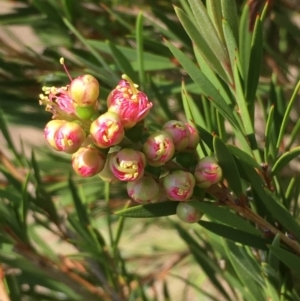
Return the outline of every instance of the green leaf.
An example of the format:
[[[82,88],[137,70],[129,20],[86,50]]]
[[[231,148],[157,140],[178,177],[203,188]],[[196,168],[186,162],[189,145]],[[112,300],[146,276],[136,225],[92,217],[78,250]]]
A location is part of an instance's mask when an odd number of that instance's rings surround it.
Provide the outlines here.
[[[277,201],[272,193],[265,189],[264,182],[254,169],[245,164],[242,163],[243,168],[247,176],[249,181],[258,195],[260,202],[262,202],[275,219],[276,219],[289,231],[296,237],[299,242],[300,240],[300,226],[298,223],[286,208]]]
[[[63,20],[66,26],[68,27],[70,31],[74,33],[74,34],[80,41],[89,51],[104,68],[111,77],[116,81],[118,81],[119,78],[116,75],[111,69],[105,59],[95,50],[81,34],[69,21],[68,19],[64,18],[63,19]]]
[[[21,155],[19,155],[10,136],[8,129],[7,124],[5,120],[4,113],[0,107],[0,129],[7,143],[9,149],[11,150],[15,157],[18,161],[20,163],[22,162]]]
[[[272,175],[278,174],[281,170],[284,167],[292,160],[300,155],[300,146],[298,147],[296,147],[285,153],[277,159],[277,160],[274,164],[271,170]]]
[[[269,252],[268,256],[267,261],[270,267],[279,274],[279,272],[278,272],[280,267],[278,258],[275,256],[273,252]],[[274,238],[272,242],[272,246],[275,247],[280,247],[280,236],[277,234]]]
[[[224,69],[220,63],[220,61],[212,51],[204,38],[200,33],[194,24],[186,14],[180,8],[176,7],[175,6],[175,11],[178,17],[178,18],[185,29],[187,33],[196,46],[198,50],[205,59],[208,64],[226,81],[227,77],[225,72]]]
[[[208,278],[215,287],[226,299],[226,300],[230,300],[228,293],[224,289],[220,281],[217,276],[222,275],[222,271],[219,266],[207,254],[206,249],[201,246],[193,237],[178,224],[175,224],[176,229],[181,237],[186,243],[198,264],[201,268],[206,274]]]
[[[254,132],[254,127],[253,122],[251,119],[249,109],[247,105],[242,85],[238,68],[237,62],[235,62],[233,70],[234,75],[234,79],[236,91],[236,99],[239,109],[241,119],[245,129],[245,133],[249,142],[250,146],[253,151],[254,155],[256,159],[260,164],[261,161],[260,154],[258,150],[258,147],[256,139]]]
[[[299,89],[300,89],[300,82],[299,80],[293,92],[293,94],[285,111],[282,123],[281,124],[280,130],[276,145],[276,149],[278,150],[283,139],[286,129],[288,122],[290,118],[290,114],[293,107],[294,109],[294,102],[296,101]]]
[[[240,70],[241,68],[238,54],[238,50],[237,43],[233,34],[232,30],[229,25],[226,19],[222,20],[222,24],[224,35],[225,40],[227,49],[229,56],[231,65],[231,69],[232,71],[236,62],[238,66]]]
[[[29,182],[31,174],[29,173],[28,173],[24,182],[23,183],[22,199],[20,205],[19,209],[20,221],[22,224],[22,226],[25,234],[27,231],[27,215],[29,204],[30,198],[28,190],[30,189],[29,186],[30,182]],[[26,235],[27,237],[27,234]]]
[[[136,74],[131,65],[131,64],[127,58],[112,42],[108,41],[107,42],[107,43],[109,46],[113,57],[121,72],[129,76],[134,83],[138,82],[138,80]]]
[[[81,224],[85,227],[86,227],[90,224],[90,220],[89,216],[87,212],[87,209],[82,202],[82,201],[79,196],[75,186],[74,183],[70,177],[69,179],[69,187],[72,194],[73,201],[75,206],[78,218]]]
[[[227,253],[227,254],[239,278],[245,286],[246,290],[249,294],[249,297],[246,299],[253,301],[264,300],[266,299],[263,292],[263,288],[264,282],[261,276],[261,272],[259,268],[257,268],[257,264],[253,258],[249,256],[249,254],[245,252],[245,249],[237,246],[231,242],[227,241],[223,243]]]
[[[272,253],[289,268],[299,277],[300,277],[300,260],[299,256],[296,255],[279,247],[271,245],[269,247]]]
[[[216,155],[218,162],[222,169],[223,174],[225,178],[228,182],[230,188],[238,197],[242,195],[243,193],[241,181],[241,177],[240,177],[238,169],[232,155],[225,144],[219,137],[215,136],[214,137],[213,143],[214,147],[214,151]]]
[[[145,71],[157,70],[172,69],[177,68],[175,64],[171,62],[169,58],[164,56],[155,54],[145,51],[143,52],[144,60],[144,65]],[[137,53],[136,50],[128,47],[120,46],[115,45],[124,56],[131,62],[132,62],[132,66],[135,71],[138,71],[139,69],[138,63],[136,61],[136,57]],[[107,43],[101,41],[91,40],[87,40],[88,44],[97,50],[103,53],[107,54],[112,55],[111,51]]]
[[[195,17],[196,22],[198,26],[198,29],[203,37],[204,37],[211,50],[215,55],[221,62],[224,67],[228,65],[229,62],[228,59],[225,48],[218,35],[215,28],[211,21],[203,4],[201,0],[188,0],[192,10]]]
[[[262,24],[259,14],[256,18],[253,35],[252,37],[250,57],[249,64],[249,74],[246,87],[246,100],[248,104],[252,104],[255,99],[256,92],[259,80],[263,56],[263,39]]]
[[[227,21],[230,28],[233,34],[233,35],[237,45],[239,41],[239,36],[238,34],[239,30],[238,26],[239,22],[238,18],[236,1],[234,0],[221,0],[222,15],[225,20]]]
[[[226,119],[235,127],[240,130],[238,123],[229,107],[216,89],[205,75],[197,68],[193,62],[176,47],[170,43],[171,42],[166,41],[168,47],[184,68],[185,70],[208,98],[212,101],[211,102],[225,119]]]
[[[221,224],[213,222],[201,221],[197,222],[205,228],[210,231],[220,236],[233,241],[236,242],[255,248],[263,250],[267,250],[267,247],[268,241],[255,235],[245,232],[241,230],[237,229]]]
[[[206,6],[207,12],[211,20],[214,25],[216,31],[221,41],[224,42],[224,38],[222,28],[222,15],[221,2],[219,1],[211,0],[207,0],[206,2]]]
[[[249,71],[250,53],[251,49],[252,34],[252,30],[250,28],[250,4],[246,3],[244,6],[240,20],[239,33],[239,46],[240,58],[242,69],[242,79],[243,77],[245,83],[249,82],[248,81]]]
[[[122,216],[136,218],[144,218],[159,217],[172,215],[176,214],[176,210],[178,203],[175,201],[165,201],[165,202],[149,204],[144,205],[140,205],[128,208],[115,212],[113,213],[120,216]]]
[[[274,118],[273,120],[274,114],[274,105],[272,105],[269,111],[265,129],[265,140],[264,159],[266,163],[269,163],[270,162],[269,158],[271,157],[273,160],[276,155],[275,152],[275,144],[273,139],[273,135],[272,131],[274,131]]]
[[[247,153],[242,150],[239,148],[233,145],[228,145],[230,144],[226,145],[228,150],[238,159],[251,166],[260,170],[261,168],[261,167],[254,158]]]
[[[194,201],[189,201],[189,204],[210,217],[217,221],[225,224],[231,227],[237,228],[238,229],[254,235],[261,236],[261,232],[257,229],[254,226],[244,219],[231,211],[226,207],[224,207],[216,206],[215,203],[204,202]]]
[[[136,24],[136,34],[137,54],[137,58],[139,69],[139,78],[142,89],[145,89],[146,80],[145,79],[144,63],[143,46],[143,14],[144,13],[140,12],[137,17]]]

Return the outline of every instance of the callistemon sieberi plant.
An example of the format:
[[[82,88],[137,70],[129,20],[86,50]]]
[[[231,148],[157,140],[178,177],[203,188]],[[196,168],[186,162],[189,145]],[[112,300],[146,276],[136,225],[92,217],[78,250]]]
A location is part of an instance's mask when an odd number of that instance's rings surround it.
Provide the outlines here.
[[[50,147],[57,151],[72,154],[72,167],[76,174],[83,177],[91,177],[97,175],[103,180],[111,183],[120,182],[127,182],[127,191],[131,199],[139,203],[152,203],[170,200],[180,202],[187,202],[192,199],[194,190],[195,184],[205,188],[222,180],[222,171],[214,157],[202,158],[196,166],[192,166],[187,169],[176,161],[176,156],[180,153],[184,153],[196,155],[196,148],[199,142],[199,135],[192,123],[186,123],[176,120],[171,120],[162,125],[161,129],[153,133],[148,133],[147,129],[143,129],[147,137],[138,143],[132,141],[126,136],[126,132],[144,121],[153,105],[144,92],[138,90],[138,85],[134,84],[127,75],[123,75],[115,89],[110,92],[107,101],[107,111],[101,115],[98,111],[100,86],[96,78],[88,74],[72,79],[62,59],[61,62],[70,79],[70,83],[63,87],[43,87],[44,94],[40,94],[40,103],[46,106],[46,110],[53,114],[52,119],[45,127],[44,136]],[[198,221],[202,215],[200,211],[190,206],[179,207],[177,213],[180,219],[189,223]],[[154,173],[151,166],[161,171]]]

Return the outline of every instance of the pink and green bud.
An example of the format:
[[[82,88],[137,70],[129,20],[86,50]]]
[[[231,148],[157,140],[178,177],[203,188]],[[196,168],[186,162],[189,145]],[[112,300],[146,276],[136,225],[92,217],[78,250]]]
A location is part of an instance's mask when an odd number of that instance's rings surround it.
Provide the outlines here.
[[[203,215],[203,213],[199,211],[199,210],[188,204],[188,202],[180,202],[177,207],[176,209],[176,213],[179,219],[185,222],[190,223],[195,223],[199,221]]]
[[[168,161],[171,160],[175,152],[175,147],[171,135],[164,131],[158,131],[158,132],[151,134],[147,139],[143,146],[143,152],[145,155],[148,163],[153,166],[160,166],[164,164]]]
[[[67,122],[59,128],[54,137],[55,143],[57,150],[66,152],[67,153],[71,154],[77,151],[85,140],[86,136],[85,132],[79,124],[75,122]]]
[[[44,136],[46,140],[51,147],[56,150],[59,150],[57,146],[56,147],[55,137],[57,132],[61,126],[67,123],[67,121],[63,120],[50,120],[46,125],[44,129]]]
[[[190,133],[187,148],[186,146],[186,150],[195,150],[199,143],[200,137],[198,132],[196,128],[191,125],[187,123],[185,123]]]
[[[94,106],[95,102],[96,102],[99,95],[100,88],[99,83],[96,78],[91,75],[86,75],[80,76],[74,79],[71,83],[69,87],[69,93],[71,97],[76,104],[81,107],[90,106]]]
[[[112,172],[115,177],[122,181],[134,181],[138,179],[143,176],[144,172],[144,168],[146,164],[146,160],[144,154],[141,152],[130,149],[125,148],[115,153],[113,153],[109,161],[109,165]]]
[[[77,152],[72,155],[72,165],[73,169],[79,176],[86,177],[90,177],[95,175],[99,173],[103,170],[106,160],[106,156],[98,149],[92,146],[88,146],[84,147],[81,147]]]
[[[107,158],[104,167],[100,173],[98,174],[102,181],[107,182],[112,184],[120,181],[119,179],[115,177],[110,168],[109,163],[110,160],[113,153],[109,153],[107,156]]]
[[[160,194],[160,188],[158,183],[150,176],[143,176],[137,180],[129,182],[127,182],[127,191],[129,196],[135,201],[139,203],[146,203],[158,201],[157,200]]]
[[[214,157],[208,157],[210,156],[202,158],[198,163],[197,163],[194,174],[196,181],[197,186],[201,187],[202,188],[207,188],[214,184],[218,183],[221,181],[222,177],[222,170],[221,168]]]
[[[169,199],[179,201],[185,201],[189,199],[192,195],[195,184],[195,179],[193,175],[191,173],[179,170],[171,173],[166,176],[162,179],[163,186]]]
[[[130,128],[134,126],[138,122],[144,119],[147,115],[152,106],[152,102],[149,102],[148,97],[142,92],[137,89],[138,86],[133,83],[130,78],[125,75],[123,75],[121,80],[118,85],[109,95],[107,101],[108,110],[117,114],[118,114],[125,129]]]
[[[190,133],[188,127],[182,122],[175,120],[171,120],[163,125],[162,129],[170,134],[172,138],[175,148],[176,151],[181,151],[185,149],[188,145]]]
[[[90,129],[90,133],[96,145],[101,148],[107,148],[120,143],[124,137],[124,130],[122,124],[118,115],[112,112],[107,112],[97,118],[91,125]]]

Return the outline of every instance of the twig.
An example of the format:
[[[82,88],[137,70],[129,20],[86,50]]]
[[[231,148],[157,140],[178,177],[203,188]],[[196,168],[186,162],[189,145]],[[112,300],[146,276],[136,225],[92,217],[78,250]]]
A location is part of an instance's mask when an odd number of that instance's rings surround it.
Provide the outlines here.
[[[243,217],[253,222],[258,226],[263,229],[269,230],[272,234],[276,235],[278,234],[282,242],[283,242],[296,252],[300,257],[300,244],[295,241],[289,238],[275,227],[270,224],[265,220],[250,209],[249,207],[237,205],[234,199],[230,194],[226,188],[222,188],[216,185],[215,185],[209,189],[208,188],[208,192],[218,198],[220,202],[232,209],[238,213]]]

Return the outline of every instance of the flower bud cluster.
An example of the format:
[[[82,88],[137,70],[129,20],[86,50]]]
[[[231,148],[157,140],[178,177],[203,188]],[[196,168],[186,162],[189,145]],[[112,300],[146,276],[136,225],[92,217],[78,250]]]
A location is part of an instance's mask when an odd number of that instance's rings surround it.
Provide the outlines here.
[[[107,111],[100,115],[98,111],[100,86],[96,78],[88,74],[72,79],[62,61],[64,67],[71,81],[66,87],[43,87],[44,94],[40,95],[40,103],[45,105],[47,110],[53,113],[53,119],[47,123],[44,131],[45,139],[54,150],[72,154],[72,167],[78,176],[87,177],[98,175],[104,181],[112,183],[119,181],[126,182],[128,195],[135,201],[140,203],[157,202],[164,200],[178,201],[177,214],[180,219],[187,222],[194,222],[199,220],[203,215],[187,203],[193,196],[195,185],[206,188],[221,181],[222,177],[222,171],[214,157],[206,157],[199,160],[196,167],[192,167],[187,170],[179,165],[176,161],[176,156],[180,153],[189,156],[189,152],[194,152],[199,142],[199,134],[194,126],[175,120],[171,120],[164,124],[160,130],[151,134],[141,143],[133,143],[126,135],[127,131],[133,127],[142,129],[137,124],[144,120],[151,108],[152,104],[145,93],[138,90],[138,86],[132,82],[128,76],[124,75],[116,87],[109,94],[107,101]],[[159,171],[153,175],[153,170]]]

